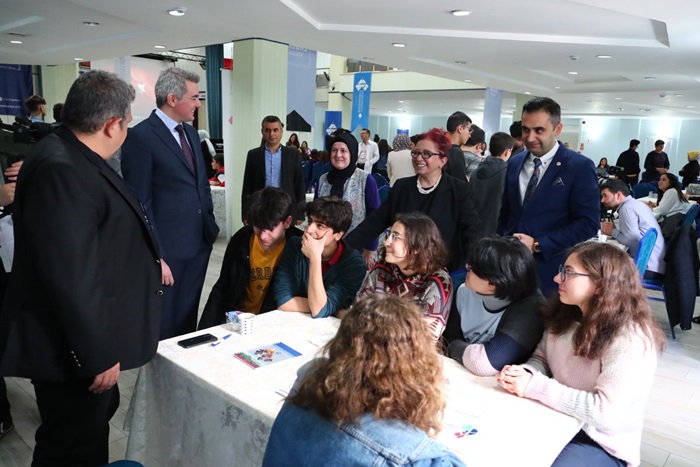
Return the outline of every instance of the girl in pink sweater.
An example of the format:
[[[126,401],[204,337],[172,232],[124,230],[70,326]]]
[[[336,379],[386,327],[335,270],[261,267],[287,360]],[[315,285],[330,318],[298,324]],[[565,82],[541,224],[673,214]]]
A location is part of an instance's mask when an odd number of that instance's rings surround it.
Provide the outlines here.
[[[537,400],[554,409],[574,417],[582,423],[582,429],[559,454],[552,466],[638,466],[640,462],[640,448],[645,406],[655,372],[657,353],[664,347],[665,337],[655,323],[642,288],[638,271],[628,255],[610,244],[584,243],[575,247],[555,278],[559,288],[559,297],[544,311],[545,333],[534,354],[526,364],[506,366],[497,377],[500,385],[508,391],[521,397]]]

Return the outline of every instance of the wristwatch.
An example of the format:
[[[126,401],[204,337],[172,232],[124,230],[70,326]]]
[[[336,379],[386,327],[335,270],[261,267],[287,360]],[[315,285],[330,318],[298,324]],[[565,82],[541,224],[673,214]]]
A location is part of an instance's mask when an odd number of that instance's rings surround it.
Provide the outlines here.
[[[541,253],[540,243],[536,240],[534,240],[532,250],[535,253]]]

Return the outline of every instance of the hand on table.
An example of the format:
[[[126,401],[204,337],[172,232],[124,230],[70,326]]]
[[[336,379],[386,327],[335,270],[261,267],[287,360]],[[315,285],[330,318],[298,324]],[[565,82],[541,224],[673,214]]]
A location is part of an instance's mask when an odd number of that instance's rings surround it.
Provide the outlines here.
[[[656,203],[655,203],[651,201],[647,201],[646,204],[648,206],[653,209],[654,208],[656,207]]]
[[[532,374],[519,365],[506,365],[497,376],[498,384],[507,391],[520,397],[524,397],[525,390],[532,377]]]
[[[120,375],[120,364],[119,362],[111,368],[97,375],[94,380],[92,384],[88,389],[91,392],[98,394],[102,393],[112,388],[117,382]]]

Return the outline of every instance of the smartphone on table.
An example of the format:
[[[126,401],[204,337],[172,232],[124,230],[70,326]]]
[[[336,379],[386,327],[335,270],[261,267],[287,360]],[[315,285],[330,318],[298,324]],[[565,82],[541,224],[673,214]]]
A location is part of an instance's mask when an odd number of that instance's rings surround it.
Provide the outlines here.
[[[218,339],[217,337],[209,333],[181,340],[176,343],[183,348],[190,348],[204,344],[217,341]]]

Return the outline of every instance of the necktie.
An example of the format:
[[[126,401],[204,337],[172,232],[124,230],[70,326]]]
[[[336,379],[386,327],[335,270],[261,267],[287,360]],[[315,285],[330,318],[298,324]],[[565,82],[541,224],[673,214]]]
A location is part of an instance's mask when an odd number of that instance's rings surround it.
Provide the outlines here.
[[[527,203],[534,193],[537,187],[538,181],[539,181],[541,162],[540,158],[534,156],[534,170],[532,176],[528,182],[523,202],[523,205]]]
[[[189,168],[192,173],[195,174],[195,166],[194,155],[185,135],[184,129],[182,124],[178,124],[175,128],[178,133],[179,133],[181,145]]]

